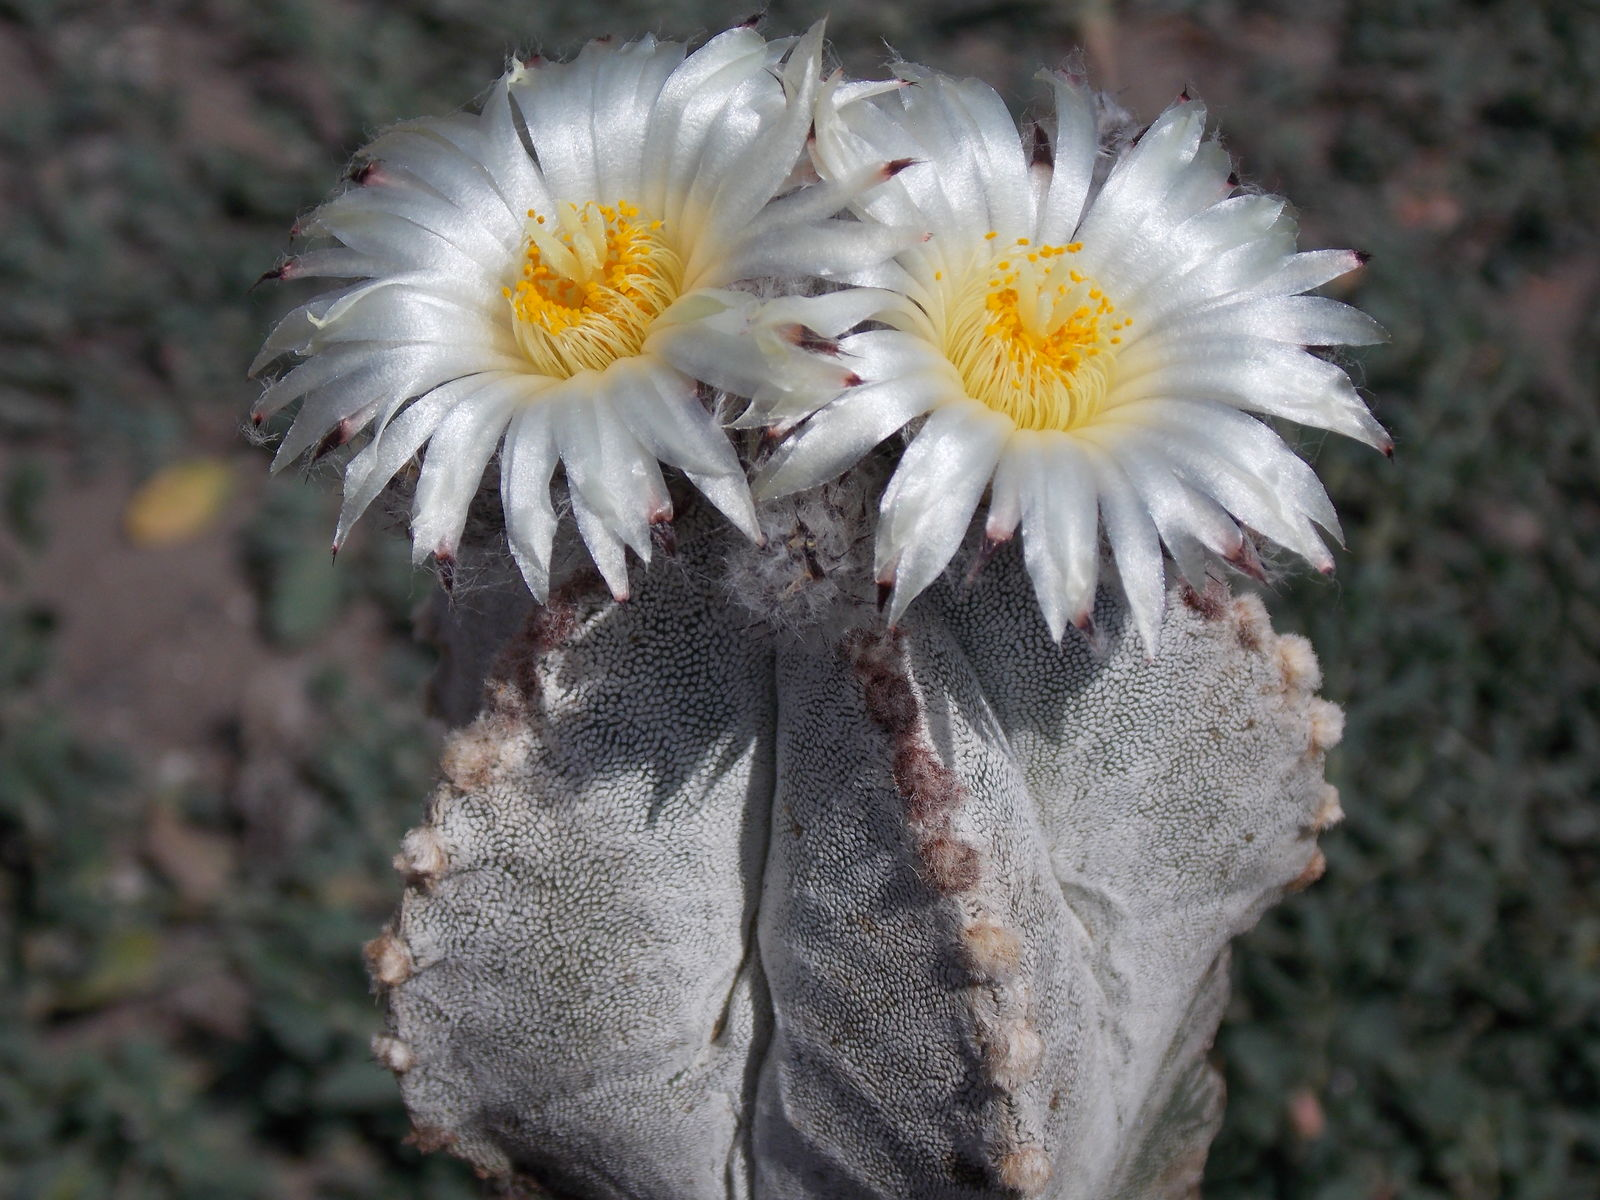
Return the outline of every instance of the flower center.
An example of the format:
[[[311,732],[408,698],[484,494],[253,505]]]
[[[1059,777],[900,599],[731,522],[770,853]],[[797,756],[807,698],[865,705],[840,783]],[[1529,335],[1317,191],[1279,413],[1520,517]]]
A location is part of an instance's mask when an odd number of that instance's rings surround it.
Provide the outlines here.
[[[969,395],[1011,418],[1019,429],[1071,430],[1091,421],[1108,389],[1115,348],[1123,341],[1119,333],[1133,322],[1131,317],[1118,316],[1115,306],[1094,281],[1072,267],[1072,257],[1082,249],[1081,243],[1034,246],[1024,237],[983,272],[975,274],[959,292],[946,330],[946,354],[963,378]]]
[[[529,209],[521,279],[502,291],[511,305],[518,342],[538,373],[566,378],[585,370],[602,371],[617,359],[637,354],[653,321],[680,295],[683,262],[663,235],[663,221],[640,221],[637,207],[620,200],[614,206],[566,204],[548,216]]]

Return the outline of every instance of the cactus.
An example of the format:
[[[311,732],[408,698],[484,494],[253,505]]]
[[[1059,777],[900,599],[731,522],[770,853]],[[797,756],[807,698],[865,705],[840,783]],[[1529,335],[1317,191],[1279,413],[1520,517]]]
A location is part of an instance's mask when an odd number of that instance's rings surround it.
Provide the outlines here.
[[[745,606],[752,553],[724,523],[682,519],[676,556],[655,561],[626,604],[580,574],[545,605],[508,605],[446,618],[459,695],[501,633],[478,715],[448,738],[425,822],[406,836],[396,863],[407,884],[398,915],[367,952],[388,1016],[374,1051],[398,1075],[420,1147],[457,1153],[484,1175],[544,1196],[657,1198],[1170,1197],[1193,1196],[1221,1111],[1221,1084],[1205,1057],[1226,1001],[1228,944],[1276,900],[1322,873],[1315,835],[1340,815],[1321,762],[1340,732],[1339,710],[1314,696],[1319,672],[1305,640],[1272,632],[1259,598],[1211,587],[1169,596],[1155,657],[1147,656],[1118,590],[1100,590],[1093,635],[1051,639],[1015,547],[1003,547],[974,579],[941,578],[891,630],[861,598],[846,594],[815,624],[757,619]],[[825,583],[803,525],[791,509],[766,513],[769,577],[798,564],[786,597]]]
[[[1257,598],[1232,598],[1216,577],[1228,567],[1261,577],[1258,534],[1329,572],[1338,517],[1315,474],[1254,412],[1393,447],[1343,371],[1309,349],[1383,340],[1371,317],[1310,291],[1366,261],[1351,251],[1299,252],[1285,201],[1246,191],[1187,93],[1140,133],[1071,71],[1045,71],[1056,119],[1021,130],[991,88],[903,62],[875,83],[822,74],[822,28],[768,43],[747,22],[702,45],[595,41],[571,63],[513,62],[474,112],[398,126],[362,150],[348,187],[303,223],[316,245],[269,274],[354,280],[291,311],[262,347],[257,423],[298,401],[275,463],[352,444],[336,542],[422,451],[410,521],[415,561],[433,558],[446,587],[498,579],[438,626],[453,655],[439,693],[448,712],[482,711],[446,744],[440,786],[397,860],[409,884],[398,918],[368,949],[390,1016],[375,1052],[399,1074],[421,1146],[452,1149],[488,1177],[576,1197],[1160,1197],[1192,1194],[1221,1108],[1205,1055],[1225,998],[1227,946],[1273,898],[1321,872],[1313,835],[1339,814],[1319,768],[1341,725],[1303,640],[1274,637]],[[499,527],[468,536],[472,499],[497,458]],[[1188,585],[1169,595],[1167,555]]]

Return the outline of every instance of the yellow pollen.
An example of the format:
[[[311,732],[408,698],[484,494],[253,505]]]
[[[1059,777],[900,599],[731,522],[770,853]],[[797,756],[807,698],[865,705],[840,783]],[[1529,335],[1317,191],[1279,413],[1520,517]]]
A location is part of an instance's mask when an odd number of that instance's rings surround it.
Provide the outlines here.
[[[617,359],[637,355],[654,320],[679,297],[684,263],[662,234],[663,222],[638,223],[639,208],[621,199],[613,205],[567,203],[548,215],[530,210],[519,280],[502,290],[511,307],[518,343],[538,373],[565,378],[584,370],[602,371]]]
[[[1116,334],[1130,324],[1092,279],[1066,266],[1066,256],[1081,251],[1081,242],[1060,246],[1040,245],[1025,256],[1028,261],[999,260],[986,271],[978,270],[947,292],[945,352],[964,380],[968,394],[1011,418],[1019,429],[1067,431],[1093,420],[1111,384],[1116,348],[1124,339]]]

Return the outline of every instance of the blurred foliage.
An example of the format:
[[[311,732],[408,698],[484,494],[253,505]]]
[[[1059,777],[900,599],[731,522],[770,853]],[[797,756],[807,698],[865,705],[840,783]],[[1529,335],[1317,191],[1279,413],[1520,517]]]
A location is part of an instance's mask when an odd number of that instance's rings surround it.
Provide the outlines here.
[[[1338,580],[1286,583],[1277,620],[1312,635],[1350,725],[1331,767],[1350,819],[1324,840],[1331,870],[1318,888],[1275,911],[1237,948],[1237,997],[1218,1044],[1232,1098],[1207,1178],[1212,1200],[1535,1200],[1600,1195],[1600,374],[1599,370],[1600,5],[1565,0],[1079,1],[835,3],[830,28],[851,68],[871,70],[886,38],[908,57],[986,75],[1020,101],[1032,70],[1080,43],[1117,50],[1124,99],[1192,82],[1212,103],[1246,174],[1301,205],[1308,245],[1355,244],[1376,254],[1352,296],[1396,335],[1357,366],[1400,447],[1393,466],[1348,445],[1310,443],[1351,539]],[[464,1167],[400,1147],[405,1122],[392,1082],[368,1060],[365,1042],[378,1023],[355,952],[393,903],[387,857],[427,787],[430,737],[412,713],[424,662],[403,635],[415,585],[398,540],[370,533],[330,567],[326,488],[274,487],[238,537],[264,643],[276,654],[328,655],[310,690],[314,746],[238,746],[238,780],[221,790],[147,779],[44,699],[57,633],[50,608],[29,599],[26,556],[58,537],[51,472],[21,455],[0,472],[0,517],[16,550],[0,554],[0,1196],[13,1197],[447,1197],[478,1193]],[[693,35],[744,17],[744,9],[687,0],[586,9],[460,0],[106,3],[0,1],[0,205],[0,441],[146,471],[226,443],[253,390],[239,377],[270,317],[292,298],[246,290],[283,250],[287,225],[328,190],[349,153],[384,122],[464,104],[513,50],[559,52],[604,29]],[[375,612],[388,648],[358,672],[330,644],[352,611]],[[773,31],[796,31],[820,11],[788,0],[770,9]]]

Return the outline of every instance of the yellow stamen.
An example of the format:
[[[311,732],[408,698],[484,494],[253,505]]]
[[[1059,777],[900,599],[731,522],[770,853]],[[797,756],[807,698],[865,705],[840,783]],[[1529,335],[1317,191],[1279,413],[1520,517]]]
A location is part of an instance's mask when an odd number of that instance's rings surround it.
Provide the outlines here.
[[[1067,267],[1065,256],[1080,252],[1081,242],[1060,246],[1039,246],[1022,261],[1004,260],[969,274],[965,284],[956,283],[947,294],[945,352],[964,380],[968,394],[1011,418],[1021,430],[1072,430],[1093,419],[1110,386],[1116,348],[1124,339],[1116,334],[1130,323],[1087,275]]]
[[[566,378],[585,370],[601,371],[618,359],[637,354],[654,320],[680,295],[683,271],[682,259],[664,236],[662,221],[636,222],[640,209],[620,199],[615,205],[568,204],[550,214],[529,213],[520,279],[502,291],[511,305],[518,342],[538,373]]]

